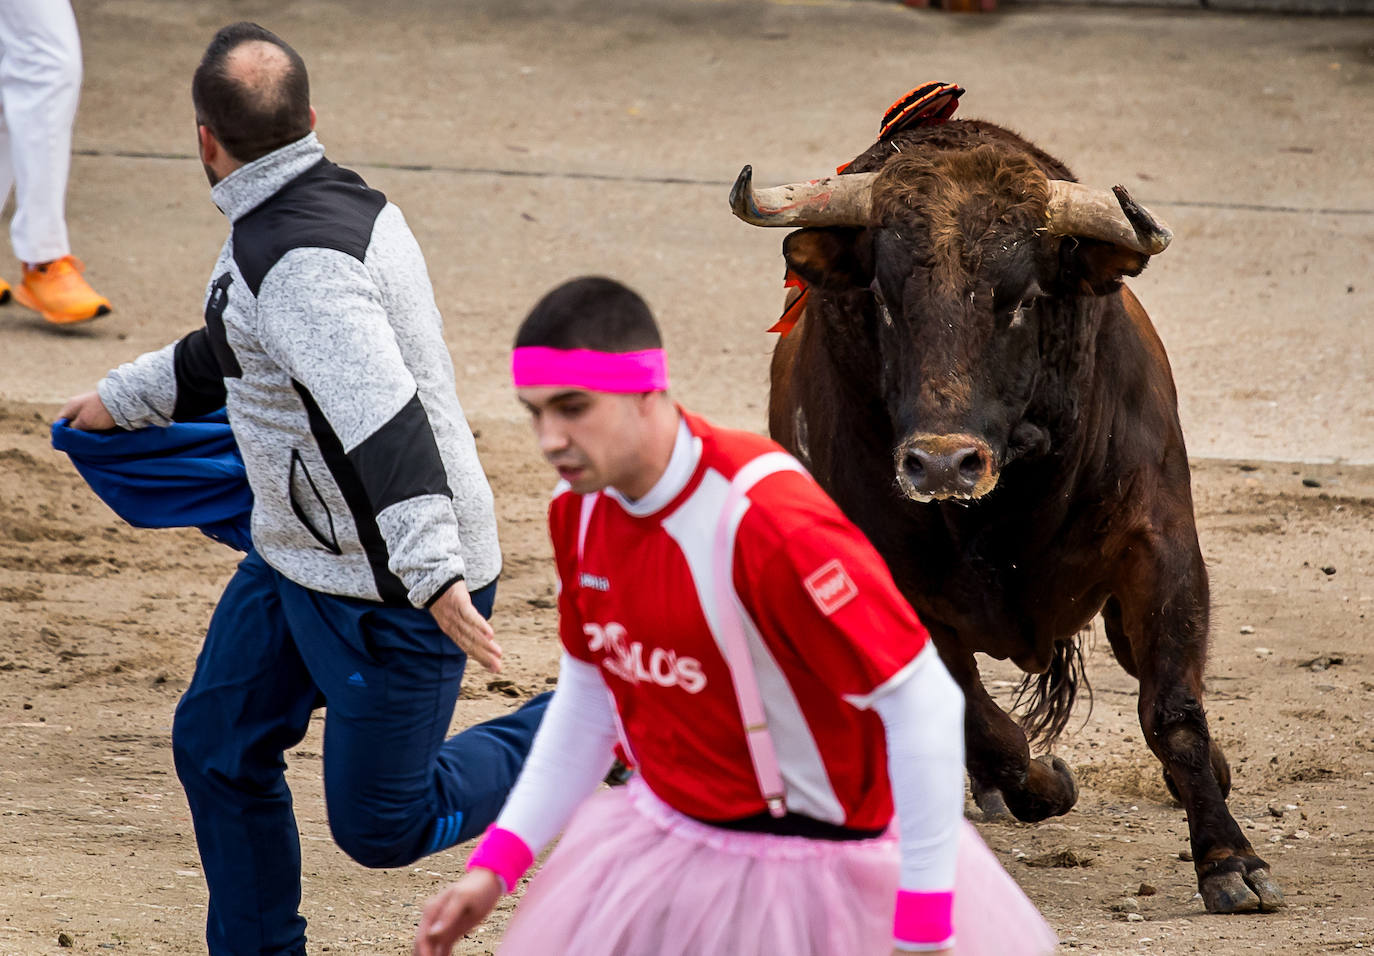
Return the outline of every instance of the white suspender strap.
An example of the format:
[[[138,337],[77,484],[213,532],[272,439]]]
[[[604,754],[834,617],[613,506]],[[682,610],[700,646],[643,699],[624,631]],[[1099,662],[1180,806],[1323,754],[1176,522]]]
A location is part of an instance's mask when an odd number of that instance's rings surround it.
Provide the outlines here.
[[[783,452],[768,452],[747,463],[732,481],[717,523],[712,552],[713,583],[717,607],[717,626],[743,721],[749,752],[760,790],[772,815],[777,818],[786,814],[785,788],[775,746],[768,725],[744,624],[744,609],[738,602],[733,582],[735,540],[739,521],[748,507],[746,497],[750,489],[765,477],[783,471],[806,472],[795,459]]]

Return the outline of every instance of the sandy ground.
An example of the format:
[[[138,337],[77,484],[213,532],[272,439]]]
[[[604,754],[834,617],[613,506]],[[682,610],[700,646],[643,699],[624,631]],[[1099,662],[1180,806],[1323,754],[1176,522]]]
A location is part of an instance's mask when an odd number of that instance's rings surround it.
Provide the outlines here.
[[[1134,720],[1134,683],[1116,668],[1103,641],[1089,657],[1096,698],[1090,719],[1074,723],[1058,750],[1077,770],[1083,794],[1073,813],[1042,825],[984,825],[983,835],[1060,932],[1067,948],[1104,953],[1329,953],[1374,946],[1368,899],[1374,836],[1374,682],[1367,638],[1374,611],[1374,468],[1347,466],[1286,466],[1201,460],[1194,466],[1198,509],[1216,608],[1208,703],[1214,732],[1227,748],[1237,780],[1229,805],[1289,892],[1290,909],[1269,917],[1207,917],[1195,896],[1184,815],[1168,798]],[[186,806],[173,772],[169,744],[170,713],[190,674],[200,632],[235,561],[232,552],[190,531],[136,532],[121,525],[46,445],[48,408],[11,404],[0,407],[0,486],[8,503],[0,520],[0,615],[6,619],[7,644],[0,652],[0,884],[0,955],[52,953],[62,932],[92,953],[103,946],[141,953],[194,953],[200,940],[205,894]],[[509,657],[508,687],[471,672],[455,721],[460,725],[509,709],[543,688],[554,672],[552,578],[542,520],[546,479],[522,426],[479,419],[480,443],[500,503],[506,562],[496,625]],[[317,731],[288,757],[305,846],[305,911],[316,952],[404,954],[420,901],[459,869],[463,850],[449,851],[403,871],[365,871],[330,843],[322,804]],[[490,953],[499,921],[464,945],[462,953]],[[1044,868],[1027,865],[1067,850],[1088,865]],[[993,667],[988,677],[1007,695],[1015,674]]]
[[[213,28],[239,17],[257,18],[295,42],[309,61],[325,144],[401,204],[426,250],[461,382],[499,505],[506,565],[495,622],[509,658],[508,685],[470,673],[456,725],[506,711],[548,685],[556,654],[543,500],[549,485],[504,382],[503,355],[518,316],[551,284],[580,271],[611,272],[641,287],[663,318],[682,399],[732,426],[762,427],[770,323],[780,299],[779,235],[743,227],[725,214],[725,190],[741,164],[752,161],[761,180],[817,176],[866,146],[888,101],[921,79],[955,79],[970,89],[962,112],[1018,127],[1094,182],[1123,182],[1173,224],[1180,240],[1135,283],[1171,350],[1189,436],[1203,548],[1212,571],[1214,622],[1207,709],[1236,771],[1231,806],[1289,893],[1290,908],[1270,917],[1208,917],[1195,897],[1183,813],[1169,801],[1134,719],[1134,685],[1111,661],[1103,639],[1089,657],[1096,701],[1058,745],[1083,784],[1077,809],[1042,826],[983,825],[983,834],[1073,950],[1107,953],[1331,953],[1373,948],[1374,674],[1369,648],[1374,572],[1374,184],[1367,172],[1374,125],[1374,21],[1041,8],[991,17],[949,17],[885,3],[563,3],[322,0],[77,0],[88,68],[69,203],[74,243],[118,311],[90,327],[59,335],[14,305],[0,312],[0,860],[0,956],[107,950],[175,954],[199,952],[206,891],[169,747],[170,717],[234,554],[192,531],[133,531],[114,518],[46,442],[56,401],[91,384],[106,368],[190,330],[224,228],[190,152],[189,74]],[[321,795],[318,726],[289,758],[305,852],[305,903],[313,952],[405,954],[421,900],[461,868],[461,849],[401,871],[365,871],[329,841]],[[499,919],[460,949],[491,953]],[[988,668],[999,693],[1010,694],[1014,672]],[[1043,858],[1089,865],[1038,867]]]

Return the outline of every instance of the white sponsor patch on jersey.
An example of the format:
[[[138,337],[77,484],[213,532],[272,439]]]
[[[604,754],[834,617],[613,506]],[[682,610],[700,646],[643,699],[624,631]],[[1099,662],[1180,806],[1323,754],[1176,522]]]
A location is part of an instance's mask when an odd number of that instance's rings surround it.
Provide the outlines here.
[[[839,559],[832,559],[804,579],[805,586],[819,609],[828,617],[858,595],[858,589],[845,570]]]
[[[610,584],[607,577],[581,572],[579,576],[579,583],[581,587],[595,590],[607,593],[610,589]]]

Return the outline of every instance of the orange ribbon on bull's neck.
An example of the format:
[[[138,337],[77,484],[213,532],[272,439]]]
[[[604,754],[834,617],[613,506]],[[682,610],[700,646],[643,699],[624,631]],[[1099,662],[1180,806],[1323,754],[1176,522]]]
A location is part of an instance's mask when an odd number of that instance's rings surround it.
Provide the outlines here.
[[[800,293],[785,309],[780,317],[767,331],[780,333],[782,337],[786,337],[796,325],[805,307],[809,294],[809,287],[806,281],[789,268],[785,272],[784,284],[785,288],[797,288]]]

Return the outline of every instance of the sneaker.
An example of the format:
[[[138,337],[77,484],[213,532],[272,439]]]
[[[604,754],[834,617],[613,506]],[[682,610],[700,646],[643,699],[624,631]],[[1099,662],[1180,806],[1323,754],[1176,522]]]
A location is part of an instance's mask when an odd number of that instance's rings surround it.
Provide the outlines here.
[[[10,284],[2,278],[0,278],[0,305],[8,304],[12,297],[12,292]]]
[[[47,321],[59,324],[69,324],[88,320],[110,313],[111,307],[109,301],[94,290],[81,275],[85,266],[73,256],[69,255],[46,264],[35,266],[24,265],[22,283],[13,290],[14,297],[21,304],[40,313]]]

